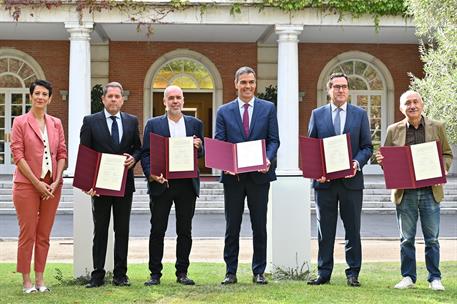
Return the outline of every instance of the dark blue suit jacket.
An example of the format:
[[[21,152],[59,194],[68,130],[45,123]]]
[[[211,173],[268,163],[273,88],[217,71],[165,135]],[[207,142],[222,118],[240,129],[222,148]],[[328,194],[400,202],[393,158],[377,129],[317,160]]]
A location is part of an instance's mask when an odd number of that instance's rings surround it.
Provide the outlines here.
[[[216,130],[215,139],[233,143],[265,139],[266,143],[266,154],[271,163],[270,170],[265,174],[257,172],[243,173],[250,176],[255,183],[267,183],[276,179],[275,171],[276,165],[276,155],[280,144],[276,109],[273,103],[261,99],[255,98],[253,112],[250,124],[250,132],[248,137],[246,137],[243,129],[241,117],[237,99],[223,105],[218,109],[216,121]],[[221,173],[221,182],[237,182],[237,177]]]
[[[371,134],[367,112],[361,108],[348,103],[347,108],[345,127],[344,126],[343,134],[350,133],[351,140],[352,156],[353,160],[357,160],[361,169],[369,160],[373,152],[373,147],[371,141]],[[335,136],[333,125],[331,109],[331,105],[327,104],[312,111],[308,129],[308,136],[314,138],[323,138]],[[363,174],[362,171],[357,171],[357,174],[352,178],[342,180],[346,188],[354,190],[360,190],[364,188]],[[316,189],[325,189],[330,187],[331,183],[321,183],[314,181],[312,186]]]
[[[166,137],[170,137],[170,133],[167,116],[166,114],[161,116],[151,118],[147,121],[144,132],[142,155],[141,160],[142,168],[147,179],[150,175],[150,138],[149,133],[154,133]],[[195,117],[183,115],[186,129],[186,136],[196,136],[201,139],[203,145],[203,125],[201,121]],[[166,189],[166,184],[161,184],[157,182],[148,181],[148,193],[152,196],[160,196]],[[193,188],[196,196],[199,196],[200,184],[199,177],[192,179]],[[204,152],[203,146],[201,146],[198,151],[198,156],[199,158],[203,156]]]
[[[139,135],[138,122],[137,117],[123,112],[120,113],[122,122],[123,132],[121,141],[118,147],[113,143],[103,109],[102,111],[84,117],[83,124],[80,131],[80,144],[84,145],[98,152],[105,153],[120,154],[127,153],[131,155],[135,158],[135,161],[139,161],[141,157],[141,144]],[[126,194],[135,192],[133,166],[128,172],[126,183]]]

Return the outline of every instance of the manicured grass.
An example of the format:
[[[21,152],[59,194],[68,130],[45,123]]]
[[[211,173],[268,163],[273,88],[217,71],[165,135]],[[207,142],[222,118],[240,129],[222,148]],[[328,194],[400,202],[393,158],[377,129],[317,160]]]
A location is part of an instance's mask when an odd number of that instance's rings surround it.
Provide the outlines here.
[[[410,290],[396,290],[392,287],[400,280],[399,263],[376,263],[364,264],[360,279],[362,288],[351,288],[346,285],[344,273],[344,265],[336,265],[331,284],[322,286],[308,286],[302,281],[284,281],[276,282],[271,279],[269,284],[265,286],[256,286],[251,283],[251,276],[249,265],[241,264],[238,274],[239,283],[233,286],[221,286],[220,282],[224,276],[224,264],[196,263],[192,264],[188,275],[197,282],[197,286],[181,286],[175,282],[173,264],[166,264],[162,284],[158,286],[148,287],[142,285],[148,277],[147,264],[137,264],[129,265],[129,275],[132,287],[117,287],[107,284],[103,287],[94,289],[87,289],[82,286],[67,284],[71,281],[72,269],[71,264],[48,264],[46,275],[47,283],[53,292],[46,294],[35,294],[23,295],[21,289],[21,276],[15,272],[15,264],[0,264],[0,303],[7,303],[235,303],[358,303],[457,303],[457,262],[444,262],[441,266],[443,274],[443,282],[446,288],[445,292],[431,292],[426,281],[426,270],[423,264],[419,264],[417,288]],[[64,277],[63,284],[53,277],[57,274],[56,268],[61,270]]]

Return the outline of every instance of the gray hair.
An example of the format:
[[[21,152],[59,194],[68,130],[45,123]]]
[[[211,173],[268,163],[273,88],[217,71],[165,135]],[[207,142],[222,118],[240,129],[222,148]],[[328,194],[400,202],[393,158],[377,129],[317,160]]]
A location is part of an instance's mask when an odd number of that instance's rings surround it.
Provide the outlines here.
[[[238,69],[235,74],[235,82],[239,82],[238,81],[241,75],[246,74],[253,74],[255,78],[256,76],[256,74],[253,68],[247,66],[243,66]]]
[[[423,104],[423,100],[421,95],[417,92],[412,90],[409,90],[405,92],[400,96],[400,106],[404,105],[405,104],[407,100],[410,95],[415,94],[419,97],[419,99]]]
[[[166,87],[164,91],[164,98],[163,96],[164,100],[168,95],[168,94],[171,89],[177,89],[182,92],[181,93],[183,96],[183,92],[182,90],[179,86],[173,85],[169,85],[171,86]]]
[[[119,88],[123,97],[124,93],[122,85],[118,82],[111,82],[103,86],[103,96],[105,96],[107,92],[108,88]]]

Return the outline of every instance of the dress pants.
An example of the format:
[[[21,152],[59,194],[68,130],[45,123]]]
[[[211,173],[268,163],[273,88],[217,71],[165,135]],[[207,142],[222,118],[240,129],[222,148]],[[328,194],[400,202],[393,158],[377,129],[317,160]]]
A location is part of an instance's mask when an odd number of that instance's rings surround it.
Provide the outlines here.
[[[164,247],[164,237],[167,229],[168,219],[171,207],[174,201],[175,206],[177,242],[176,247],[176,275],[187,274],[189,263],[189,257],[192,245],[192,219],[194,215],[195,207],[196,195],[193,188],[192,179],[175,179],[168,181],[169,186],[160,196],[150,196],[151,226],[149,241],[149,268],[151,277],[160,278],[163,267],[162,262]]]
[[[92,210],[94,225],[93,245],[92,249],[93,263],[94,269],[91,274],[92,281],[100,281],[104,280],[105,272],[104,268],[106,256],[108,236],[108,232],[111,215],[111,208],[113,211],[114,247],[114,265],[113,276],[117,279],[121,279],[125,277],[127,272],[127,263],[130,215],[132,202],[132,193],[128,193],[123,197],[101,196],[92,198]]]
[[[318,230],[318,273],[321,278],[326,279],[330,279],[333,270],[334,260],[333,256],[339,204],[340,215],[345,229],[345,248],[346,260],[348,267],[346,270],[346,276],[353,276],[358,277],[360,271],[362,259],[360,233],[360,228],[361,214],[363,195],[363,190],[351,190],[346,188],[341,179],[330,181],[330,188],[315,190],[317,224]]]
[[[252,181],[248,174],[238,174],[239,180],[233,183],[224,182],[224,202],[226,225],[224,252],[224,260],[226,264],[226,274],[236,274],[238,265],[239,245],[239,236],[246,197],[250,214],[251,226],[253,233],[253,248],[252,271],[254,275],[264,273],[266,266],[267,234],[267,216],[268,194],[270,183],[257,184]]]
[[[33,249],[34,251],[34,268],[35,272],[44,272],[50,243],[49,242],[50,235],[54,221],[57,208],[60,201],[62,185],[60,185],[55,189],[54,198],[46,200],[42,200],[40,194],[31,183],[14,183],[13,188],[13,200],[17,215],[20,230],[18,243],[17,264],[17,272],[22,273],[30,273],[30,267]]]

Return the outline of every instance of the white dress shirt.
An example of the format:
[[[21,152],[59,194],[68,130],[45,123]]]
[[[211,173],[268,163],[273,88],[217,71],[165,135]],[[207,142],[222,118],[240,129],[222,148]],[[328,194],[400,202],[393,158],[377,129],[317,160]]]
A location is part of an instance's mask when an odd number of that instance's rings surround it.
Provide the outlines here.
[[[343,134],[346,120],[347,112],[347,102],[346,102],[341,106],[340,107],[341,111],[340,112],[340,126],[341,134]],[[332,122],[334,122],[337,112],[337,107],[332,103],[331,102],[332,118]],[[338,133],[337,135],[339,135]]]
[[[255,97],[254,97],[248,102],[249,106],[248,108],[249,122],[249,128],[251,124],[253,111],[254,107],[254,103]],[[245,102],[244,102],[239,98],[237,98],[239,109],[241,117],[241,121],[243,121],[244,110],[244,106]]]
[[[121,142],[123,133],[122,119],[121,118],[120,112],[119,112],[115,115],[114,116],[116,117],[116,121],[118,126],[119,136],[119,143]],[[111,135],[112,133],[112,127],[113,121],[111,118],[112,115],[104,109],[104,115],[105,113],[106,121]]]

